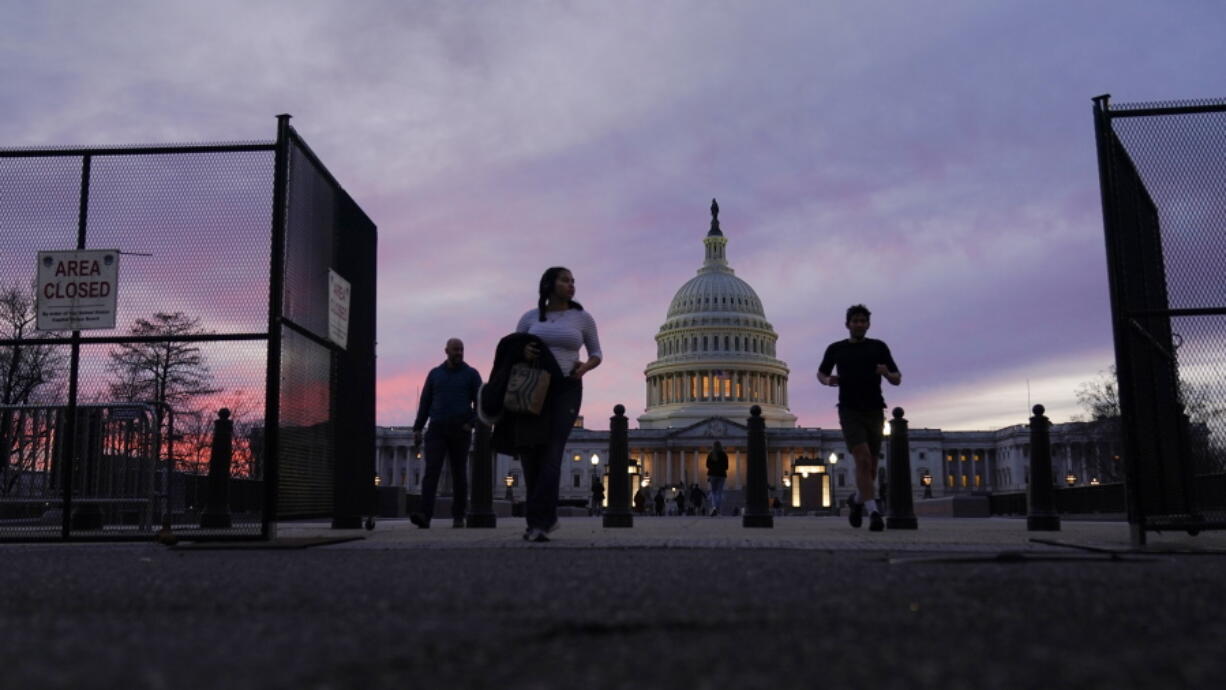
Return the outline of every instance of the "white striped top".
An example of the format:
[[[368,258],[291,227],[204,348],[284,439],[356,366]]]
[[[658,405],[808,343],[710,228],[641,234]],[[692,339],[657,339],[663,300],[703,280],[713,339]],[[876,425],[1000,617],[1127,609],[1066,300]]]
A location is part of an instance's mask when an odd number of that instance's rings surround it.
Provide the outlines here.
[[[538,309],[532,309],[522,316],[516,328],[516,332],[537,335],[547,345],[563,373],[569,375],[579,359],[579,347],[584,346],[589,357],[603,357],[601,351],[594,319],[587,311],[572,309],[561,311],[546,311],[546,321],[540,322]]]

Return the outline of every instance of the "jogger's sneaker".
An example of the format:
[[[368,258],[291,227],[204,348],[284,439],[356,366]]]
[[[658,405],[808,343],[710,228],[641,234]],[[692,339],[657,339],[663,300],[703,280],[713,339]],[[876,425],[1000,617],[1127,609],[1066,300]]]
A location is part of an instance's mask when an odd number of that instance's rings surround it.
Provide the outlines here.
[[[550,541],[543,530],[536,528],[531,528],[524,534],[524,539],[530,542],[546,542]]]
[[[560,523],[557,519],[548,527],[543,531],[547,534],[552,533],[556,531],[560,528]]]
[[[849,524],[854,528],[860,528],[862,524],[864,509],[864,504],[855,502],[850,498],[848,499],[849,511]]]
[[[430,521],[421,513],[411,513],[409,517],[411,523],[422,529],[430,528]]]
[[[884,530],[884,523],[881,514],[874,510],[870,515],[869,531],[879,532]]]

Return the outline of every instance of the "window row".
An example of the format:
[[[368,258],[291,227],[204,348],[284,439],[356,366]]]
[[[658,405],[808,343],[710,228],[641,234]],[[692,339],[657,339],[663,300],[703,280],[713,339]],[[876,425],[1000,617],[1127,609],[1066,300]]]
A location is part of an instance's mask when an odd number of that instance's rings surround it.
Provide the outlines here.
[[[759,302],[750,298],[721,296],[717,297],[704,296],[686,298],[676,305],[678,308],[691,309],[706,307],[724,308],[729,307],[746,307],[755,310],[762,310]]]
[[[696,336],[681,336],[659,339],[657,357],[660,358],[676,354],[684,354],[702,352],[736,352],[776,356],[775,343],[769,338],[732,335],[710,335]]]

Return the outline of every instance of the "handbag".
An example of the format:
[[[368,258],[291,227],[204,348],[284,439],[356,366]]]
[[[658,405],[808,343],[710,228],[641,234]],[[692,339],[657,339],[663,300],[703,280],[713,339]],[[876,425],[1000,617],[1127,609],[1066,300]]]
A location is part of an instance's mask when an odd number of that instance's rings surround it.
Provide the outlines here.
[[[551,379],[550,373],[538,367],[523,362],[515,364],[511,367],[504,400],[504,409],[517,413],[539,415],[543,407]]]

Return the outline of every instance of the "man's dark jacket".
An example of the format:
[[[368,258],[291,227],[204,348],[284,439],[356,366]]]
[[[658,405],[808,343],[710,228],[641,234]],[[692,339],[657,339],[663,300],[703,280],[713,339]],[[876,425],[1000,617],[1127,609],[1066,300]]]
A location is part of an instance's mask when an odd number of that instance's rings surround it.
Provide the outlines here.
[[[496,348],[494,362],[486,383],[481,389],[479,401],[483,418],[498,420],[494,425],[491,443],[496,452],[508,455],[518,455],[530,448],[547,444],[549,439],[550,416],[548,412],[553,399],[563,379],[561,369],[545,343],[537,336],[525,333],[512,333],[502,338]],[[523,352],[528,343],[536,343],[540,351],[536,364],[547,371],[551,378],[545,402],[539,415],[514,413],[505,410],[503,404],[512,365],[524,361]]]

